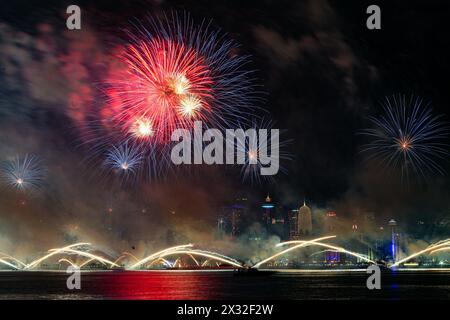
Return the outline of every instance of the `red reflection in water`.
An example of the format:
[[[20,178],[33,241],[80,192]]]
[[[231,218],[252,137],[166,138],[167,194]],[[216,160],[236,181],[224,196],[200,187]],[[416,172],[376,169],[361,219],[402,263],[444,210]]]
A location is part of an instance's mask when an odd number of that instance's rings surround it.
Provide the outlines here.
[[[138,299],[161,300],[209,299],[214,298],[211,294],[211,290],[212,282],[221,282],[219,277],[215,277],[211,278],[211,274],[203,274],[196,272],[162,272],[136,271],[132,272],[129,271],[125,272],[115,272],[107,276],[101,275],[102,281],[95,281],[95,276],[89,275],[90,279],[85,288],[110,299]],[[92,279],[92,287],[90,284]]]

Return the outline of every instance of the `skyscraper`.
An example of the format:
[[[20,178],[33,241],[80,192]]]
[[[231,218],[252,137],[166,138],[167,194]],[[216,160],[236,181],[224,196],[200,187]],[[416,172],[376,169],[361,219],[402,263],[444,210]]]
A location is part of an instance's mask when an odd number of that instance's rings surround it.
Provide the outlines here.
[[[267,232],[270,232],[270,227],[272,223],[272,217],[274,217],[275,208],[275,204],[272,201],[271,197],[268,194],[265,200],[265,202],[261,205],[262,211],[263,209],[262,220],[263,224],[266,228]]]
[[[261,206],[263,210],[262,221],[263,219],[263,224],[266,228],[267,234],[272,235],[277,235],[280,239],[284,239],[288,238],[289,234],[288,226],[287,222],[287,218],[283,208],[272,201],[271,197],[268,194],[265,201]]]
[[[289,240],[297,240],[299,239],[298,228],[298,209],[293,209],[295,210],[289,210],[288,214],[289,232]]]
[[[312,216],[311,209],[307,206],[305,200],[303,206],[300,207],[298,213],[298,234],[301,235],[311,235],[312,233]]]
[[[325,218],[325,222],[324,231],[326,235],[336,232],[337,228],[337,213],[334,211],[328,211],[326,214]]]
[[[397,261],[399,252],[399,234],[397,231],[397,222],[393,219],[391,219],[388,223],[389,226],[391,230],[391,236],[390,253],[392,257],[392,261],[395,263]]]
[[[246,198],[242,198],[240,199],[236,199],[235,203],[231,205],[222,207],[218,216],[217,221],[217,228],[219,235],[227,234],[234,238],[236,238],[242,231],[242,217],[246,216],[248,209],[246,205]]]

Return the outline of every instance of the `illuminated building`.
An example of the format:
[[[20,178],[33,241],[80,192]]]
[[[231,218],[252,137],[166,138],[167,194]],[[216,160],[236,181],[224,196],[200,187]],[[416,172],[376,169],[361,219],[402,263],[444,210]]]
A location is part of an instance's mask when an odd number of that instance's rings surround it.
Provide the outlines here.
[[[266,228],[268,232],[269,231],[271,223],[272,223],[272,218],[274,215],[275,208],[275,204],[271,202],[273,201],[272,200],[268,194],[265,200],[265,201],[261,206],[263,213],[262,218],[263,224]]]
[[[246,215],[248,210],[245,201],[248,199],[243,198],[241,199],[237,199],[235,203],[229,206],[225,206],[221,208],[220,212],[217,219],[217,230],[219,235],[228,235],[234,238],[238,236],[241,232],[242,226],[242,217]]]
[[[240,232],[241,211],[237,208],[232,206],[228,207],[223,207],[218,217],[217,222],[217,228],[219,235],[228,235],[232,237],[236,237]]]
[[[337,213],[334,211],[328,211],[325,218],[325,233],[330,233],[336,232],[337,228]]]
[[[312,218],[311,209],[307,206],[305,200],[303,206],[300,207],[298,213],[298,233],[300,236],[305,235],[311,235],[312,233]]]
[[[289,231],[287,228],[288,227],[287,220],[283,214],[282,208],[278,207],[276,203],[274,203],[268,194],[265,201],[261,206],[263,212],[262,217],[263,224],[266,228],[267,234],[277,235],[282,239],[286,239]]]
[[[399,238],[400,238],[399,234],[397,230],[397,222],[393,219],[391,219],[388,223],[389,226],[391,230],[391,231],[390,254],[394,263],[398,260],[399,254]]]
[[[325,255],[325,259],[327,263],[337,263],[341,262],[341,256],[339,252],[333,251],[327,251]]]
[[[298,209],[293,209],[295,210],[290,210],[288,213],[289,233],[289,240],[299,240],[298,227]]]
[[[358,223],[354,220],[353,220],[351,228],[353,233],[357,233],[358,231]]]

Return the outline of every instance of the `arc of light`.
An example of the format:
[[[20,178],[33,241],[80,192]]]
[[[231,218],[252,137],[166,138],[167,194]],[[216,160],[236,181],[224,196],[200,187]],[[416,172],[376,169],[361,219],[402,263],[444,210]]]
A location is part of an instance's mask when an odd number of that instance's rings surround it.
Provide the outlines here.
[[[298,244],[308,242],[316,242],[333,238],[334,238],[338,237],[336,235],[332,235],[330,236],[326,236],[310,240],[294,240],[283,242],[276,244],[276,247],[292,244]]]
[[[50,253],[40,258],[35,260],[29,264],[24,267],[24,269],[28,269],[33,267],[37,265],[43,261],[59,253],[64,250],[76,247],[87,245],[92,245],[89,243],[77,243],[62,248],[52,249],[49,250]]]
[[[117,258],[114,262],[114,263],[118,263],[118,262],[126,257],[127,256],[123,254]]]
[[[252,267],[258,268],[261,265],[279,256],[296,249],[302,247],[308,246],[311,243],[315,243],[319,241],[336,237],[337,236],[325,236],[327,237],[323,237],[307,241],[299,241],[301,240],[295,241],[289,241],[280,243],[276,245],[277,247],[290,244],[294,244],[296,243],[298,244],[294,246],[284,250],[265,259],[259,262]]]
[[[376,264],[376,262],[358,253],[347,250],[345,248],[339,247],[338,247],[324,243],[318,242],[316,242],[312,244],[308,244],[308,246],[312,245],[316,245],[332,249],[338,252],[340,252],[348,254],[361,259],[368,262],[375,264]]]
[[[322,250],[315,252],[309,256],[311,257],[315,255],[317,255],[321,253],[330,252],[337,252],[336,250],[328,249],[324,249],[326,250]]]
[[[221,261],[235,266],[242,267],[243,267],[242,264],[237,261],[237,260],[227,256],[218,253],[202,250],[191,250],[191,252],[195,255],[200,255],[204,257],[208,257],[208,258]]]
[[[100,261],[98,262],[103,262],[108,264],[111,266],[119,267],[120,266],[111,261],[96,255],[78,250],[71,249],[69,248],[70,249],[58,250],[58,253],[71,253],[86,257],[94,259]]]
[[[13,268],[17,270],[18,270],[20,269],[16,266],[0,258],[0,263],[2,263]]]
[[[69,259],[63,258],[58,261],[59,263],[63,262],[67,262],[68,263],[74,267],[78,269],[78,268],[82,268],[80,267]]]
[[[430,247],[438,245],[445,244],[450,245],[450,239],[443,239],[445,240],[441,240],[429,246]]]
[[[415,257],[433,250],[439,248],[446,247],[449,245],[450,241],[450,240],[445,240],[445,241],[438,244],[432,245],[427,248],[410,255],[405,258],[398,261],[391,265],[390,268],[395,267]]]
[[[18,259],[14,257],[4,253],[0,252],[1,257],[0,258],[3,259],[8,259],[16,262],[24,267],[26,266],[26,264]]]
[[[160,258],[161,261],[163,261],[163,263],[170,267],[172,267],[171,263],[167,260],[163,258]]]
[[[208,263],[210,259],[206,259],[201,265],[201,267],[203,267]]]
[[[97,259],[91,258],[89,259],[84,262],[79,266],[80,268],[80,269],[89,263]],[[105,263],[100,261],[101,263],[105,265]]]
[[[219,261],[241,268],[243,267],[242,265],[231,260],[218,256],[200,251],[194,250],[176,250],[178,251],[169,252],[161,254],[160,257],[171,256],[169,255],[178,254],[188,254],[196,255],[212,259]]]
[[[337,236],[328,236],[326,237],[325,237],[314,239],[310,241],[289,241],[291,243],[301,242],[305,243],[306,242],[306,246],[316,245],[328,248],[333,250],[333,251],[345,253],[356,257],[371,263],[376,264],[373,260],[369,259],[365,256],[348,250],[342,247],[339,247],[324,243],[318,241],[320,241],[326,239],[333,238]],[[282,245],[285,243],[282,243],[278,245]]]
[[[181,245],[168,248],[155,253],[148,256],[147,257],[140,260],[130,267],[130,269],[134,269],[139,266],[146,263],[146,262],[150,261],[167,252],[176,251],[179,249],[185,249],[183,248],[193,247],[193,245],[191,244],[187,244],[185,245]]]
[[[132,258],[137,262],[139,262],[139,259],[135,256],[132,254],[128,252],[123,252],[121,256],[114,261],[114,263],[118,263],[121,260],[128,256]]]
[[[216,257],[221,257],[221,258],[229,260],[239,264],[239,263],[240,262],[235,259],[222,254],[210,251],[204,250],[193,250],[196,252],[200,252],[212,255]]]
[[[188,254],[193,261],[194,261],[197,266],[200,266],[199,263],[192,254]]]
[[[442,248],[436,249],[430,252],[430,254],[433,254],[437,252],[446,251],[450,250],[450,247],[446,247]]]
[[[149,266],[151,266],[158,262],[158,261],[162,261],[163,263],[164,264],[170,267],[172,267],[172,264],[167,260],[161,257],[157,259],[156,259],[151,262]]]
[[[359,258],[363,260],[371,263],[376,264],[374,261],[362,255],[345,249],[345,248],[333,246],[333,245],[322,243],[317,240],[313,240],[309,241],[304,241],[297,245],[284,250],[258,263],[254,265],[257,269],[260,265],[286,253],[298,248],[303,247],[316,245],[335,250],[335,251],[340,252],[346,253],[355,257]]]
[[[136,257],[136,256],[129,252],[123,252],[123,255],[127,255],[133,258],[136,262],[140,260]]]

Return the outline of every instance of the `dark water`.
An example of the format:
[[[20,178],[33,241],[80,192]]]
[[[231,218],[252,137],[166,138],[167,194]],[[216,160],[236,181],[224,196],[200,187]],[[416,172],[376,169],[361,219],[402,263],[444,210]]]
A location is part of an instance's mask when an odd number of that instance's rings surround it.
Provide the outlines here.
[[[230,272],[188,272],[166,271],[156,272],[134,271],[113,272],[87,272],[81,274],[81,290],[68,290],[66,286],[67,274],[59,272],[0,272],[0,299],[169,299],[324,299],[450,299],[450,271],[403,271],[394,273],[388,272],[382,274],[382,290],[367,290],[366,285],[367,274],[362,271],[328,272],[283,272],[262,276],[237,276]]]

